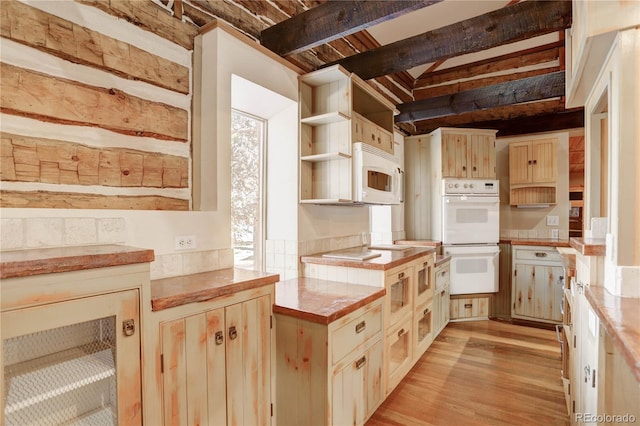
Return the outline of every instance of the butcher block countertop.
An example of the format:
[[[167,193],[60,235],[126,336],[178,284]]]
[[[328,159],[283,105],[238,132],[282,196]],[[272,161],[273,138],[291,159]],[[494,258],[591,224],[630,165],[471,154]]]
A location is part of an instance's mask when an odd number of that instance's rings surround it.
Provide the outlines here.
[[[570,246],[574,248],[579,253],[586,256],[604,256],[606,253],[606,243],[605,239],[583,238],[572,237],[570,240]]]
[[[619,350],[621,355],[627,362],[635,376],[636,380],[640,382],[640,298],[630,298],[615,296],[609,293],[603,286],[586,286],[585,295],[590,304],[611,338],[615,347]]]
[[[387,270],[419,258],[427,254],[435,252],[435,249],[430,247],[412,247],[401,250],[393,250],[375,249],[364,247],[359,247],[304,256],[301,256],[301,262],[326,265],[369,269],[376,270]],[[364,260],[351,259],[347,258],[325,257],[323,255],[339,256],[344,255],[348,257],[356,256],[360,253],[370,255],[378,256]]]
[[[442,241],[433,240],[429,240],[423,239],[425,240],[398,240],[394,241],[395,244],[402,245],[418,246],[425,247],[431,247],[436,248],[442,245]]]
[[[316,323],[327,325],[384,296],[387,292],[384,288],[309,278],[296,278],[278,282],[275,287],[276,299],[272,312]]]
[[[151,281],[151,299],[152,311],[157,311],[190,303],[206,301],[218,297],[275,283],[279,280],[279,275],[270,273],[234,268],[220,270],[188,275],[159,279]]]
[[[506,244],[528,246],[536,246],[559,247],[570,247],[570,240],[564,240],[545,238],[534,239],[518,238],[500,238],[499,242]]]
[[[90,246],[73,246],[4,251],[0,252],[0,279],[12,278],[99,268],[150,262],[154,260],[154,250],[144,249],[120,245],[92,245]]]

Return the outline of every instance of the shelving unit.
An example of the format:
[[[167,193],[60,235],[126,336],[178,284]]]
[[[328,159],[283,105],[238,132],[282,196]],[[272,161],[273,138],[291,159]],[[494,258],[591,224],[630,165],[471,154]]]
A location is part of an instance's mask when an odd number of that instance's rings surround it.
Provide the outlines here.
[[[509,146],[509,172],[510,194],[510,205],[548,205],[557,204],[557,139],[542,139],[532,141],[512,142]]]
[[[299,81],[300,103],[300,203],[327,204],[353,204],[352,142],[364,142],[393,154],[393,116],[396,111],[394,105],[372,89],[367,83],[340,66],[336,65],[301,76]]]

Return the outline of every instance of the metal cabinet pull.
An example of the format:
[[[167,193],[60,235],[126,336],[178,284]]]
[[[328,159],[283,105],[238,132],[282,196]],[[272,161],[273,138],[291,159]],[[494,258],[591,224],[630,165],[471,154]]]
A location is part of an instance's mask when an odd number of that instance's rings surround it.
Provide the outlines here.
[[[224,337],[223,336],[223,332],[221,331],[217,331],[215,334],[215,341],[216,345],[220,345],[223,344]]]
[[[405,275],[405,274],[406,273],[402,272],[398,274],[398,279],[403,279]]]
[[[543,252],[535,252],[535,256],[541,258],[547,257],[547,253]]]
[[[366,326],[366,322],[364,321],[361,322],[355,325],[355,331],[357,334],[360,333],[365,330]]]
[[[361,357],[363,358],[358,359],[355,363],[356,370],[357,369],[361,369],[366,363],[366,356]]]
[[[401,337],[404,333],[405,335],[405,329],[403,328],[399,330],[397,335],[399,336],[397,337]]]
[[[469,309],[473,307],[473,304],[471,303],[468,303],[464,304],[464,307],[465,309]]]
[[[131,336],[135,334],[135,320],[133,319],[123,320],[123,334],[126,336]]]
[[[426,316],[429,312],[430,311],[429,308],[426,308],[423,312],[423,316]]]
[[[229,337],[232,341],[233,340],[237,338],[237,331],[235,326],[231,326],[229,329]]]

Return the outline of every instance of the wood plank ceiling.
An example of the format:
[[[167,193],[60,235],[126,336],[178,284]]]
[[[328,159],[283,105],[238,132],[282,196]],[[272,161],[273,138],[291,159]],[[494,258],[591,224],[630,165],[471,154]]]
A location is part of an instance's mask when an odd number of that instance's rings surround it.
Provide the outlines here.
[[[307,72],[337,63],[355,73],[398,106],[400,113],[396,118],[396,126],[406,134],[423,134],[443,126],[490,128],[498,129],[500,136],[583,127],[583,109],[566,110],[564,104],[564,30],[571,26],[571,0],[550,1],[542,0],[512,1],[503,8],[382,46],[365,29],[416,10],[434,5],[443,0],[348,1],[296,0],[255,1],[251,0],[164,0],[167,7],[173,6],[175,16],[180,16],[200,27],[215,19],[222,19]],[[550,33],[557,33],[559,41],[504,55],[492,56],[460,66],[438,69],[446,60]],[[432,64],[417,79],[406,71],[421,64]]]

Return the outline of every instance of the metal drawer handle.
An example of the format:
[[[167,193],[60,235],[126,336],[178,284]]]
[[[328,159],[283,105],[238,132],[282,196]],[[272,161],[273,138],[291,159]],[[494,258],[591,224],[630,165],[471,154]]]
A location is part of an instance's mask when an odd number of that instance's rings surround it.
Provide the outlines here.
[[[405,335],[405,329],[403,328],[399,330],[397,335],[399,336],[397,337],[401,337],[404,333]]]
[[[215,341],[216,345],[220,345],[223,344],[224,337],[223,336],[223,332],[221,331],[217,331],[215,334]]]
[[[361,369],[366,363],[366,356],[361,357],[363,358],[358,359],[355,363],[356,370],[357,369]]]
[[[355,331],[357,334],[360,333],[365,330],[366,326],[365,320],[355,325]]]
[[[229,337],[232,341],[233,340],[237,338],[237,331],[235,326],[231,326],[229,329]]]
[[[135,334],[135,323],[134,319],[126,319],[128,320],[124,320],[122,324],[123,328],[123,333],[126,337],[131,336]]]
[[[547,257],[547,253],[541,252],[537,252],[536,251],[535,256],[541,258]]]
[[[426,308],[423,312],[423,316],[425,316],[430,312],[429,308]]]
[[[472,303],[468,303],[464,305],[465,309],[468,309],[473,307],[473,304]]]
[[[405,275],[405,274],[406,273],[402,272],[398,274],[398,279],[403,279]]]
[[[447,290],[442,290],[441,295],[444,296],[446,291]]]

